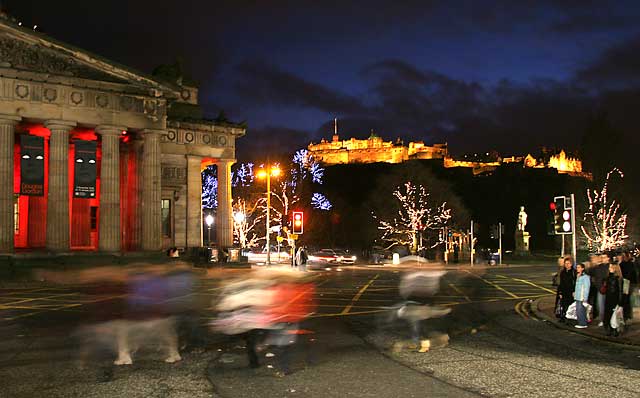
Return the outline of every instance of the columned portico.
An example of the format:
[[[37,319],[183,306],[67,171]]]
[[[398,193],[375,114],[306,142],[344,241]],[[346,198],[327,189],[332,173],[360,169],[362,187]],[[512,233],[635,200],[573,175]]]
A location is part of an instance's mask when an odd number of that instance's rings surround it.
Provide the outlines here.
[[[46,247],[52,251],[68,251],[70,234],[69,221],[69,132],[76,126],[76,122],[58,120],[45,121],[45,127],[51,131],[49,143],[49,178],[47,218]]]
[[[217,220],[216,229],[218,245],[221,247],[228,247],[233,246],[233,230],[232,207],[231,178],[231,165],[236,161],[232,160],[221,160],[217,162],[218,188],[218,204],[216,222]]]
[[[20,117],[0,114],[0,253],[4,253],[13,252],[14,246],[14,208],[13,177],[14,169],[13,165],[14,159],[14,138],[15,126],[21,119]]]
[[[187,155],[187,247],[202,247],[202,171],[201,167],[202,161],[202,156]]]
[[[159,130],[143,130],[142,178],[141,204],[142,226],[142,250],[159,250],[161,247],[161,217],[160,213],[161,207],[161,187],[160,174],[161,170],[160,153],[160,143],[159,138],[163,131]]]
[[[125,128],[120,126],[103,125],[96,127],[95,131],[102,136],[102,156],[100,177],[99,230],[99,250],[107,252],[111,252],[120,251],[121,247],[120,211],[119,154],[119,145],[120,137]]]

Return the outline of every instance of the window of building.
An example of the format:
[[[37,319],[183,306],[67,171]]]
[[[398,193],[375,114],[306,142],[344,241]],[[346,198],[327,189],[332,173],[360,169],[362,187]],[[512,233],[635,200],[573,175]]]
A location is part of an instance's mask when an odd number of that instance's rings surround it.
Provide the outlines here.
[[[93,205],[90,209],[90,217],[91,229],[92,231],[96,231],[97,227],[97,219],[98,207],[94,206]]]
[[[162,228],[162,232],[164,237],[171,237],[172,232],[171,213],[171,200],[167,199],[162,199],[161,204],[161,212]]]
[[[19,199],[19,195],[14,195],[14,233],[18,233],[20,228]]]

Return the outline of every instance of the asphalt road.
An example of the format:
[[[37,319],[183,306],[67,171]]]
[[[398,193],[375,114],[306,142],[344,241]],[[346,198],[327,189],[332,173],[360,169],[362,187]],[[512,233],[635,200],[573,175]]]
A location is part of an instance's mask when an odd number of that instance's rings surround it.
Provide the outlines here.
[[[431,396],[454,397],[476,396],[579,397],[588,396],[639,397],[640,349],[595,340],[556,328],[535,318],[529,311],[530,301],[552,293],[549,283],[553,267],[531,266],[483,269],[447,270],[432,303],[452,308],[452,312],[444,317],[424,322],[422,333],[425,338],[447,334],[450,339],[447,346],[434,346],[429,352],[421,353],[409,346],[409,326],[401,322],[387,322],[390,308],[401,301],[397,286],[406,269],[354,267],[315,273],[317,312],[299,327],[305,332],[298,335],[290,350],[293,373],[284,377],[277,374],[280,350],[267,346],[260,353],[262,367],[249,369],[243,340],[209,333],[204,326],[215,316],[209,307],[220,291],[216,278],[197,279],[191,294],[171,300],[185,300],[197,305],[196,324],[202,326],[200,335],[182,335],[182,361],[174,364],[163,363],[162,345],[153,340],[154,330],[145,331],[145,344],[134,355],[133,366],[113,366],[114,349],[106,343],[95,348],[82,367],[78,361],[83,327],[103,321],[103,317],[117,313],[127,292],[103,286],[35,285],[0,289],[0,396],[100,397],[109,396],[153,397],[210,396],[233,397],[344,397]]]

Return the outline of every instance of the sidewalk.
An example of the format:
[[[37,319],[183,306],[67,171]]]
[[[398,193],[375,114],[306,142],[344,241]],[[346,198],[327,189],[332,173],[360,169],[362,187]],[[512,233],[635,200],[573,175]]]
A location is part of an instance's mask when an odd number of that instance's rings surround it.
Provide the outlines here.
[[[555,296],[546,296],[537,300],[531,304],[531,308],[537,317],[551,323],[555,326],[559,328],[568,330],[572,332],[598,339],[628,345],[640,346],[640,320],[636,319],[630,325],[626,325],[623,333],[618,337],[607,336],[603,327],[597,327],[597,321],[591,322],[586,329],[574,329],[575,321],[570,321],[561,324],[554,314],[555,300]]]

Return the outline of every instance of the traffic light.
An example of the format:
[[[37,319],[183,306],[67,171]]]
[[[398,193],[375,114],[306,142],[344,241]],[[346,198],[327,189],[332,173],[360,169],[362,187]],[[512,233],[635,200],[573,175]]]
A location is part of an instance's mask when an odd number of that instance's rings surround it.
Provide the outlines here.
[[[294,211],[293,213],[292,232],[295,234],[301,234],[303,233],[304,225],[304,215],[302,211]]]
[[[573,234],[572,223],[572,215],[573,209],[571,204],[571,200],[564,196],[554,197],[554,202],[550,203],[550,208],[553,213],[554,221],[553,219],[554,234]]]

